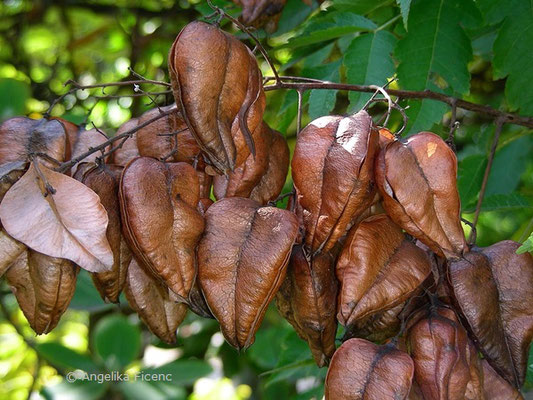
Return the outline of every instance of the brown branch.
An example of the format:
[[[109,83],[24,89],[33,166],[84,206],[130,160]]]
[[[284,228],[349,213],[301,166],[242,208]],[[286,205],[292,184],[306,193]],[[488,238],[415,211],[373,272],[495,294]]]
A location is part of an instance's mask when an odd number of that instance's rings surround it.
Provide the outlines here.
[[[103,88],[115,86],[128,86],[138,84],[136,85],[143,84],[150,84],[163,86],[170,87],[170,83],[165,82],[161,81],[146,79],[139,79],[137,80],[121,81],[115,82],[111,82],[99,84],[83,85],[77,82],[72,80],[68,80],[64,85],[65,86],[71,85],[76,89],[82,89]]]
[[[495,122],[495,129],[494,136],[491,148],[488,159],[487,165],[485,169],[484,175],[475,211],[474,217],[472,223],[473,232],[475,232],[475,228],[477,224],[488,181],[496,150],[498,145],[499,139],[503,126],[505,123],[505,118],[499,117]],[[470,236],[470,241],[472,238],[472,233]]]
[[[56,170],[57,171],[63,173],[90,155],[99,151],[101,151],[111,144],[119,140],[126,138],[130,138],[134,133],[156,121],[174,112],[174,110],[169,110],[159,114],[155,117],[148,120],[125,132],[113,137],[99,145],[91,148],[87,151],[79,156],[67,162],[62,163]]]
[[[429,99],[443,102],[451,106],[455,105],[455,107],[485,115],[492,118],[498,118],[507,123],[528,127],[533,129],[533,117],[526,117],[498,110],[488,106],[474,103],[443,94],[428,90],[420,91],[411,91],[407,90],[387,89],[389,95],[397,96],[403,99]],[[375,93],[375,86],[369,85],[346,84],[329,82],[309,82],[305,81],[297,82],[285,82],[282,80],[278,82],[264,87],[265,91],[285,89],[301,90],[318,89],[329,89],[353,91],[368,93]]]

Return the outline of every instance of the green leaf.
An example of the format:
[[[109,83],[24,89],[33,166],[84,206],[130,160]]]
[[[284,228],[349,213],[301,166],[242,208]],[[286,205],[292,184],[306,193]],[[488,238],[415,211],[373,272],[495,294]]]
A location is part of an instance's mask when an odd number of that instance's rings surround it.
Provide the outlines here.
[[[427,130],[434,124],[440,122],[444,114],[448,111],[448,107],[443,103],[433,100],[426,99],[422,100],[412,100],[407,103],[409,107],[406,111],[408,118],[408,123],[405,131],[407,134],[411,134]]]
[[[318,386],[306,391],[292,397],[291,396],[291,400],[320,400],[323,398],[324,394],[324,385],[323,383],[319,385]]]
[[[329,115],[335,106],[336,100],[337,90],[322,90],[317,89],[315,90],[311,90],[308,102],[309,104],[309,111],[308,109],[309,116],[312,120],[324,115]],[[339,81],[340,77],[339,70],[340,64],[340,60],[338,61],[323,65],[310,69],[305,70],[304,74],[312,78],[330,81]]]
[[[533,254],[533,233],[531,233],[529,237],[525,240],[521,247],[517,250],[517,254],[521,254],[527,252],[532,252]],[[532,364],[533,366],[533,363],[531,363]]]
[[[524,114],[533,114],[533,59],[530,54],[533,54],[533,12],[530,8],[529,12],[524,12],[515,17],[510,17],[506,19],[498,34],[493,47],[494,55],[493,66],[494,64],[494,78],[502,78],[507,77],[505,88],[505,93],[508,104],[512,109],[517,110]]]
[[[526,169],[528,162],[531,158],[531,153],[533,150],[533,141],[531,137],[526,136],[511,142],[498,150],[495,156],[487,185],[486,196],[497,194],[509,194],[515,192],[520,182],[521,175]]]
[[[320,15],[310,20],[310,21],[301,34],[290,39],[287,44],[281,47],[295,48],[316,43],[324,42],[341,37],[348,34],[356,32],[372,30],[377,27],[373,22],[368,19],[356,14],[348,12],[330,12],[323,16]]]
[[[0,98],[0,122],[15,116],[25,114],[25,104],[30,96],[30,88],[26,83],[16,80],[8,78],[0,79],[0,92],[2,95]]]
[[[87,311],[99,311],[112,308],[113,304],[106,304],[102,299],[100,295],[96,289],[88,272],[82,269],[78,275],[76,285],[76,289],[72,300],[68,308]]]
[[[471,0],[413,0],[409,13],[408,28],[408,34],[398,42],[395,54],[400,63],[398,67],[398,77],[402,87],[412,90],[423,90],[429,88],[431,82],[442,81],[456,92],[463,94],[469,92],[470,82],[470,75],[468,69],[468,63],[472,57],[472,50],[471,41],[460,24],[465,21],[472,22],[475,18],[474,13],[467,19],[463,10],[477,10]]]
[[[86,355],[79,353],[56,342],[45,342],[43,343],[37,343],[36,346],[38,353],[45,359],[54,365],[69,369],[79,369],[88,373],[96,373],[100,371],[99,367],[94,362],[91,358]]]
[[[317,7],[316,1],[312,1],[312,6],[309,6],[300,0],[289,0],[285,6],[283,10],[278,24],[278,28],[274,35],[274,36],[278,36],[286,33],[292,30],[304,21]]]
[[[183,385],[191,385],[199,378],[209,375],[213,370],[211,366],[205,361],[201,360],[190,359],[188,360],[177,360],[156,368],[145,369],[144,372],[148,373],[165,374],[171,374],[172,378],[172,385],[178,386]]]
[[[144,400],[148,399],[153,400],[166,400],[170,399],[177,400],[185,400],[187,396],[185,389],[181,387],[176,386],[169,388],[170,386],[158,381],[152,382],[148,382],[136,380],[126,382],[120,382],[118,386],[120,392],[124,395],[127,400]]]
[[[99,321],[95,328],[93,333],[95,349],[96,354],[103,359],[109,370],[120,371],[137,357],[141,348],[141,340],[139,328],[122,315],[112,315],[106,317]]]
[[[495,194],[490,196],[484,197],[481,208],[481,211],[500,211],[517,210],[521,210],[525,208],[532,208],[532,204],[530,200],[517,193],[513,193],[509,194]],[[474,212],[474,208],[463,211],[467,213]]]
[[[333,4],[336,9],[342,11],[349,11],[353,12],[357,14],[364,15],[369,14],[378,9],[388,4],[390,0],[333,0]]]
[[[457,183],[462,205],[466,207],[476,200],[481,187],[487,160],[485,155],[476,154],[466,157],[458,163],[458,181]]]
[[[396,39],[391,33],[382,30],[375,33],[368,33],[355,38],[351,43],[346,52],[343,61],[346,71],[347,82],[353,84],[370,85],[382,85],[386,83],[388,78],[392,77],[395,71],[395,67],[391,55],[394,49],[396,43]],[[350,110],[357,110],[361,108],[371,96],[371,94],[354,92],[349,92],[350,106]]]
[[[527,0],[476,0],[476,3],[484,18],[486,23],[493,24],[500,22],[506,17],[512,15],[519,15],[523,13],[526,13],[531,10],[531,3]]]
[[[273,328],[262,329],[257,332],[255,341],[253,346],[247,351],[247,355],[253,363],[265,370],[273,369],[278,362],[281,343],[283,336],[279,334],[285,332],[279,327],[271,327]]]
[[[100,400],[108,388],[108,384],[90,381],[79,380],[71,383],[67,382],[62,382],[58,384],[44,387],[41,393],[45,399],[56,400],[73,400],[77,399],[90,400]]]
[[[407,29],[408,23],[408,19],[410,6],[411,4],[411,0],[396,0],[397,3],[400,8],[401,13],[405,28],[406,27]]]

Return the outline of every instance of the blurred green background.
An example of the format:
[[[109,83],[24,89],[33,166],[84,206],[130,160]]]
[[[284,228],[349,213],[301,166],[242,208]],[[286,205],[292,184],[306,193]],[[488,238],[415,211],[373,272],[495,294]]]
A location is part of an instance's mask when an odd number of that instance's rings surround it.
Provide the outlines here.
[[[123,300],[120,306],[103,304],[86,271],[80,273],[74,299],[55,331],[37,338],[29,327],[7,285],[2,280],[0,326],[0,399],[100,399],[321,399],[326,370],[315,367],[308,348],[271,305],[252,348],[239,354],[224,342],[216,322],[189,315],[180,328],[177,345],[170,347],[157,340],[146,328]],[[520,26],[533,27],[533,13],[523,11],[529,1],[486,0],[461,2],[450,0],[335,0],[309,6],[298,0],[288,0],[276,33],[257,32],[282,73],[341,82],[381,85],[397,73],[399,80],[391,86],[420,90],[428,88],[493,107],[531,115],[533,109],[531,56],[533,40],[526,33],[515,31]],[[0,5],[0,121],[22,113],[37,118],[48,109],[52,101],[67,91],[64,84],[69,78],[85,85],[134,79],[129,68],[150,79],[169,81],[166,64],[168,49],[182,26],[211,12],[204,1],[183,0],[45,1],[4,0]],[[533,231],[533,136],[530,129],[506,124],[500,138],[478,226],[477,245],[484,246],[506,238],[524,242]],[[77,123],[88,120],[111,135],[122,123],[152,107],[147,97],[126,97],[134,93],[132,86],[77,91],[65,97],[51,112]],[[456,134],[459,164],[459,186],[465,219],[472,219],[494,130],[493,121],[482,115],[458,110],[459,127]],[[356,110],[369,98],[364,94],[313,90],[304,94],[304,124],[319,116]],[[296,129],[297,95],[291,91],[268,92],[265,120],[287,137],[292,151]],[[446,136],[451,114],[446,105],[426,100],[405,102],[410,119],[407,134],[426,129]],[[64,375],[78,369],[93,373],[110,371],[173,373],[173,382],[137,381],[117,384],[82,381],[67,383]],[[434,43],[425,43],[435,21],[428,15],[427,4],[448,6],[447,27],[436,28]],[[410,63],[421,61],[408,55],[431,53],[430,66],[413,67]],[[236,16],[241,9],[224,0],[214,2]],[[533,388],[533,360],[531,360],[525,390]],[[392,114],[390,129],[398,129],[401,123],[400,115]],[[457,41],[450,47],[442,37],[457,33]],[[155,98],[161,105],[172,101],[169,95]],[[264,75],[272,75],[263,59],[259,59]],[[371,109],[377,117],[385,110],[380,104]],[[143,84],[144,91],[158,91],[162,88]],[[519,37],[518,49],[505,42]],[[223,27],[246,39],[225,21]],[[455,47],[465,47],[466,54],[457,56]],[[513,51],[522,52],[524,60],[514,57]],[[448,69],[442,69],[442,60],[449,62]],[[290,177],[284,191],[291,190]]]

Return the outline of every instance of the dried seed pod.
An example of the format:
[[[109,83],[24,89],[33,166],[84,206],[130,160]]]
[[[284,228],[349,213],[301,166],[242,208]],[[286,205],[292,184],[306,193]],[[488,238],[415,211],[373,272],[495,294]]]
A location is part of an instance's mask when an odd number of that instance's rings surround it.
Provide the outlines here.
[[[406,353],[397,349],[392,345],[379,346],[363,339],[350,339],[342,344],[340,348],[335,352],[328,370],[325,385],[325,400],[378,400],[391,399],[400,400],[407,399],[410,391],[414,370],[413,360]]]
[[[196,165],[196,172],[198,177],[200,190],[199,191],[201,199],[207,199],[210,197],[213,180],[212,176],[207,174],[204,170],[205,164],[202,166]]]
[[[14,239],[10,236],[2,229],[0,232],[0,278],[16,260],[26,249],[26,246],[20,242]]]
[[[483,400],[483,370],[474,345],[469,339],[465,330],[461,325],[454,311],[448,308],[441,307],[435,309],[431,309],[426,317],[420,320],[409,329],[408,336],[411,357],[413,358],[415,369],[415,379],[425,399],[467,400]]]
[[[50,257],[32,250],[22,253],[7,271],[5,277],[31,327],[38,334],[44,334],[50,332],[57,324],[61,316],[66,310],[73,296],[76,284],[76,279],[79,268],[73,263],[68,260]]]
[[[242,6],[243,9],[242,14],[239,19],[247,26],[252,26],[258,28],[264,27],[265,30],[270,33],[276,31],[279,19],[282,11],[287,1],[288,0],[233,0],[235,4]]]
[[[276,297],[276,304],[281,314],[294,328],[300,337],[307,341],[317,365],[321,367],[328,364],[335,351],[335,339],[337,324],[335,316],[336,312],[336,301],[338,286],[335,276],[334,259],[330,254],[326,253],[319,254],[311,259],[305,254],[302,246],[295,246],[293,249],[286,277]]]
[[[103,165],[94,167],[85,173],[81,181],[98,195],[102,204],[107,212],[109,221],[106,232],[106,236],[113,253],[113,267],[108,271],[92,274],[92,278],[95,285],[104,300],[113,303],[118,303],[120,294],[124,286],[126,278],[126,272],[132,257],[132,255],[122,235],[120,215],[120,208],[118,196],[120,177],[123,168],[113,165]]]
[[[72,160],[80,156],[90,150],[90,149],[103,144],[108,140],[107,134],[99,129],[94,128],[92,129],[79,132],[76,143],[74,145],[72,155]],[[94,163],[97,157],[101,157],[101,153],[95,152],[88,156],[78,163],[72,168],[72,175],[74,175],[81,164],[86,163]],[[105,147],[104,151],[107,153],[111,150],[111,145]],[[106,156],[105,162],[108,158]]]
[[[203,198],[201,199],[200,199],[197,206],[197,209],[203,217],[204,216],[207,210],[213,203],[213,202],[211,199],[207,198]]]
[[[284,137],[277,131],[271,129],[272,139],[269,160],[267,168],[260,180],[253,189],[250,195],[250,198],[262,204],[266,204],[270,201],[275,200],[280,194],[286,181],[289,164],[290,153],[288,145]]]
[[[155,335],[165,342],[171,344],[176,342],[176,330],[185,318],[187,311],[187,306],[182,303],[178,303],[172,300],[169,296],[169,289],[158,280],[143,271],[134,258],[132,258],[127,271],[127,282],[124,290],[128,301],[130,305],[139,315],[142,320]]]
[[[115,143],[115,146],[122,146],[114,151],[113,152],[110,157],[110,163],[116,165],[124,167],[126,166],[128,162],[139,156],[139,150],[137,144],[137,131],[128,139],[123,143],[119,141]],[[116,136],[129,131],[135,128],[139,124],[138,118],[132,118],[120,126],[116,133]]]
[[[64,162],[69,152],[67,136],[64,125],[57,120],[49,120],[43,119],[35,120],[25,117],[16,117],[7,120],[0,125],[0,165],[10,162],[19,161],[28,161],[30,154],[43,154],[60,162]],[[45,158],[39,157],[40,162],[47,166],[56,167]]]
[[[405,140],[391,142],[381,151],[376,162],[376,180],[383,199],[384,208],[393,220],[410,234],[423,242],[438,254],[447,258],[459,258],[464,251],[468,250],[460,220],[460,201],[456,183],[457,169],[457,160],[455,154],[439,136],[429,132],[422,132]]]
[[[204,219],[196,209],[199,199],[199,185],[197,175],[193,167],[185,163],[174,163],[166,164],[149,157],[140,157],[129,163],[123,172],[119,192],[124,235],[142,266],[147,268],[147,272],[160,279],[180,297],[181,301],[189,303],[189,294],[196,275],[195,249],[204,229]]]
[[[485,399],[488,400],[525,400],[518,390],[512,386],[495,371],[486,360],[481,360],[483,371],[483,384]]]
[[[0,203],[11,186],[15,183],[20,179],[25,172],[28,166],[28,163],[23,161],[14,161],[1,165],[0,166]]]
[[[265,105],[261,74],[254,56],[246,46],[233,36],[214,26],[201,22],[192,22],[182,29],[171,48],[168,62],[172,87],[177,106],[184,118],[191,133],[216,168],[226,173],[243,163],[250,152],[255,153],[251,132],[261,123]]]
[[[194,159],[198,157],[200,152],[200,148],[192,136],[175,104],[173,104],[165,107],[155,108],[144,113],[138,120],[139,125],[145,123],[157,116],[161,112],[173,111],[172,113],[161,118],[140,129],[137,133],[137,141],[139,152],[141,156],[150,157],[161,159],[168,157],[173,161],[178,162],[187,162],[192,163]]]
[[[449,263],[448,277],[456,304],[468,326],[478,347],[492,367],[514,387],[519,388],[524,382],[526,372],[529,346],[533,338],[533,311],[530,306],[533,302],[533,258],[530,253],[515,254],[521,244],[511,241],[503,241],[483,249],[475,248],[470,252],[465,254],[463,259]]]
[[[270,150],[272,143],[272,131],[264,122],[255,129],[262,132],[256,135],[255,146],[256,155],[249,154],[245,162],[227,175],[219,175],[214,177],[214,183],[213,192],[217,200],[227,197],[250,197],[251,192],[261,179],[268,167],[270,154]]]
[[[337,318],[342,325],[346,327],[348,332],[352,331],[356,321],[365,319],[373,314],[382,312],[393,308],[406,301],[419,288],[431,273],[430,260],[425,252],[407,239],[400,228],[385,214],[379,214],[366,219],[351,230],[337,261],[336,273],[341,285],[340,294],[338,299],[339,307]]]
[[[36,162],[31,164],[28,170],[9,190],[0,204],[0,216],[2,224],[8,234],[34,250],[52,257],[69,259],[90,272],[102,272],[110,269],[113,263],[113,254],[106,237],[108,219],[107,212],[100,202],[98,195],[81,183],[66,175],[55,172]],[[49,193],[45,187],[45,182],[54,189],[54,193]]]
[[[290,155],[287,143],[280,133],[271,129],[264,122],[261,127],[262,133],[256,137],[256,156],[249,155],[245,163],[226,176],[219,175],[214,178],[214,194],[217,199],[228,197],[248,197],[262,204],[266,204],[277,197],[283,188],[287,175]]]
[[[298,231],[298,223],[294,214],[274,207],[263,207],[252,200],[236,197],[219,200],[206,211],[206,230],[198,248],[198,279],[210,309],[220,324],[222,332],[229,343],[239,349],[246,348],[253,343],[255,333],[259,326],[269,303],[276,293],[285,276],[289,256]]]
[[[65,119],[58,117],[50,117],[51,120],[56,120],[62,123],[65,129],[66,134],[67,138],[67,150],[65,160],[67,160],[71,158],[74,146],[78,138],[80,130],[80,126],[77,125]]]
[[[378,145],[378,136],[372,127],[372,120],[366,111],[361,111],[350,117],[331,116],[322,117],[308,124],[298,136],[292,163],[292,174],[299,204],[306,233],[306,245],[315,253],[320,250],[327,251],[333,248],[338,239],[344,235],[354,222],[371,204],[374,197],[374,158]]]

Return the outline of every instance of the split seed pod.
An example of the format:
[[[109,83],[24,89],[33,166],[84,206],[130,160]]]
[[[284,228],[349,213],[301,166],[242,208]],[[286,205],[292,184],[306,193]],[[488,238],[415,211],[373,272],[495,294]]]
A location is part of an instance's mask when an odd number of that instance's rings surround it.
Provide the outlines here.
[[[426,318],[421,319],[409,329],[408,336],[411,357],[413,358],[415,367],[415,378],[424,399],[470,400],[483,400],[483,370],[474,345],[469,339],[465,330],[461,325],[454,311],[448,308],[441,307],[430,311]]]
[[[517,388],[523,385],[526,372],[529,347],[533,337],[533,311],[531,307],[533,303],[533,258],[530,253],[515,254],[521,244],[507,240],[483,249],[474,248],[471,252],[465,254],[463,259],[450,263],[448,278],[453,291],[453,296],[463,317],[469,328],[478,347],[492,367],[513,386]]]
[[[336,349],[335,342],[337,323],[335,316],[338,285],[335,275],[334,260],[330,254],[326,253],[319,254],[311,259],[304,253],[302,246],[295,246],[293,249],[286,277],[276,297],[276,303],[281,315],[292,325],[300,337],[307,341],[317,365],[321,367],[328,364]]]
[[[222,332],[229,343],[237,349],[247,348],[253,343],[255,334],[263,318],[269,303],[275,295],[285,276],[290,253],[298,231],[298,224],[295,214],[273,207],[263,207],[253,200],[233,197],[220,200],[211,206],[206,213],[206,230],[198,248],[199,282],[211,311],[220,324]]]
[[[182,29],[171,48],[168,62],[172,87],[177,106],[199,146],[208,156],[215,168],[225,173],[233,170],[244,162],[250,152],[255,155],[252,133],[261,122],[265,106],[265,96],[263,91],[261,74],[255,58],[249,49],[236,38],[214,26],[201,22],[192,22]]]
[[[171,344],[176,342],[176,331],[178,327],[183,321],[187,312],[187,305],[173,301],[167,287],[158,280],[145,273],[133,257],[127,271],[127,282],[125,288],[126,297],[130,305],[138,314],[143,321],[155,335],[165,342]]]
[[[391,344],[380,346],[362,339],[353,338],[343,343],[333,356],[327,375],[325,385],[325,400],[380,400],[389,399],[402,400],[407,399],[410,391],[414,370],[413,360],[406,353],[397,349]]]
[[[104,300],[114,303],[118,303],[120,294],[125,284],[127,269],[132,257],[131,252],[128,247],[122,234],[120,214],[120,208],[118,196],[120,176],[123,168],[112,165],[101,165],[92,168],[85,172],[81,181],[98,195],[102,204],[107,211],[109,222],[105,233],[113,253],[113,267],[108,271],[91,274],[96,287]]]
[[[214,178],[214,194],[217,199],[228,197],[248,197],[262,204],[266,204],[277,197],[283,188],[288,170],[290,153],[286,141],[280,133],[271,129],[264,122],[261,126],[262,134],[256,136],[256,156],[249,155],[244,164],[237,168],[226,176],[219,175]]]
[[[189,303],[189,293],[194,282],[196,274],[196,265],[195,250],[204,228],[204,219],[196,209],[199,199],[199,187],[198,178],[193,167],[185,163],[174,163],[166,164],[152,158],[140,157],[129,163],[123,172],[119,192],[124,235],[142,267],[148,268],[146,272],[163,281],[184,303]]]
[[[61,316],[66,310],[72,298],[76,285],[76,279],[79,268],[73,263],[68,260],[50,257],[32,250],[22,253],[6,272],[5,277],[32,329],[38,334],[45,334],[51,331],[57,324]]]
[[[10,236],[2,229],[0,232],[0,278],[8,269],[26,249],[26,246],[20,242],[14,239]]]
[[[376,178],[383,201],[384,208],[395,223],[428,246],[436,253],[447,258],[458,258],[468,249],[460,221],[460,201],[456,183],[457,169],[457,160],[455,154],[439,136],[429,132],[422,132],[405,140],[391,142],[381,151],[376,162]]]
[[[400,228],[385,214],[379,214],[366,219],[351,230],[337,261],[336,273],[341,285],[339,299],[339,308],[337,317],[340,323],[347,328],[348,334],[352,331],[356,321],[360,321],[374,314],[383,312],[395,307],[409,299],[421,286],[431,273],[430,260],[425,252],[407,239]]]
[[[372,120],[366,111],[361,111],[350,117],[330,116],[322,117],[308,124],[298,136],[292,163],[292,174],[297,194],[297,201],[300,207],[306,234],[306,243],[313,253],[330,250],[352,225],[355,221],[371,204],[375,194],[374,175],[374,157],[378,147],[378,136],[372,125]]]
[[[240,19],[246,26],[252,26],[258,28],[264,27],[267,32],[271,33],[276,31],[279,19],[281,17],[281,13],[287,1],[288,0],[232,0],[238,5],[242,6],[243,10]]]

